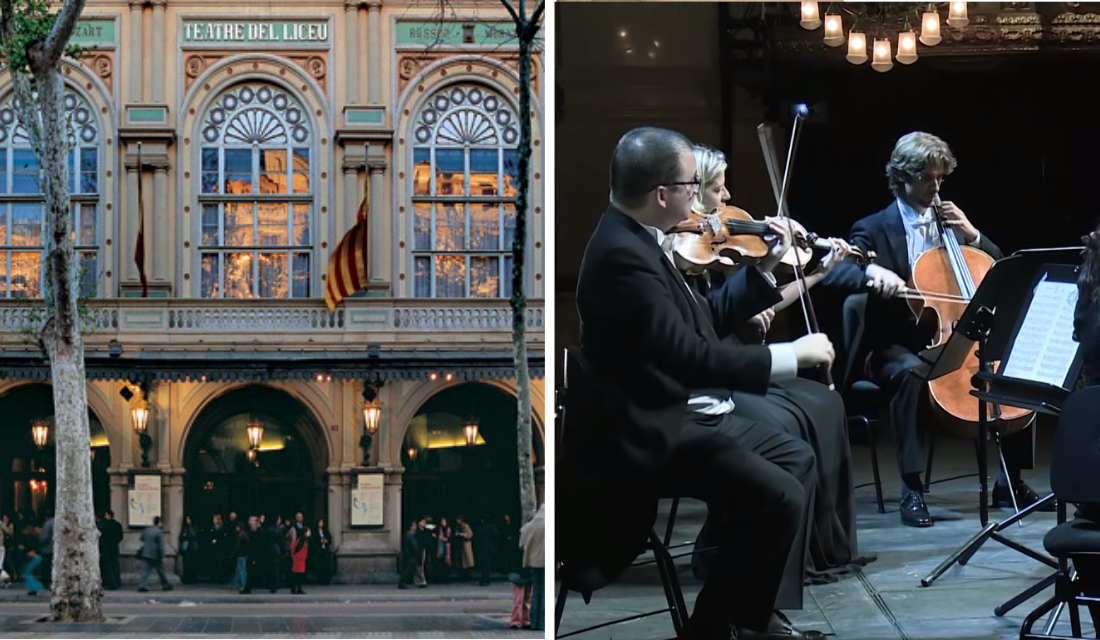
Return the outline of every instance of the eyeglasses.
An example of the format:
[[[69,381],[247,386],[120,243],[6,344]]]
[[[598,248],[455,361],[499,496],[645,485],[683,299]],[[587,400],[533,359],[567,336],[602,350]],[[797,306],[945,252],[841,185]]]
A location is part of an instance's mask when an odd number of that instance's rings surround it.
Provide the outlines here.
[[[670,186],[694,186],[697,190],[701,183],[701,178],[697,175],[690,181],[683,181],[663,183],[650,187],[647,191],[651,191],[661,186],[669,187]]]

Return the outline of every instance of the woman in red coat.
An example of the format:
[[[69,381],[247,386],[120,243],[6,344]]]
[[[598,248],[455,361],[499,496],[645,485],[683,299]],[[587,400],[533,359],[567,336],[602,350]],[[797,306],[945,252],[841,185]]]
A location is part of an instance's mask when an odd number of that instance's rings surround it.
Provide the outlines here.
[[[311,529],[306,527],[302,535],[294,542],[290,551],[292,561],[291,584],[291,594],[305,594],[301,586],[305,577],[307,560],[309,548],[309,539],[311,536]]]

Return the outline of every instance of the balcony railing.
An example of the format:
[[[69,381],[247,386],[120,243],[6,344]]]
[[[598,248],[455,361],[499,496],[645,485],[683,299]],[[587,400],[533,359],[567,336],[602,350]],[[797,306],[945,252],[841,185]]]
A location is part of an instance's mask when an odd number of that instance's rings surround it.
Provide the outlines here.
[[[420,299],[347,299],[334,311],[329,311],[321,300],[235,300],[123,298],[96,301],[88,306],[85,322],[88,344],[115,341],[143,344],[257,344],[280,343],[288,347],[296,344],[308,349],[332,344],[354,349],[370,344],[398,343],[406,346],[433,343],[467,347],[489,343],[511,343],[512,313],[508,300]],[[45,319],[40,302],[0,299],[0,342],[26,341],[30,331],[36,331]],[[540,343],[544,340],[544,300],[529,300],[526,321],[529,342]]]

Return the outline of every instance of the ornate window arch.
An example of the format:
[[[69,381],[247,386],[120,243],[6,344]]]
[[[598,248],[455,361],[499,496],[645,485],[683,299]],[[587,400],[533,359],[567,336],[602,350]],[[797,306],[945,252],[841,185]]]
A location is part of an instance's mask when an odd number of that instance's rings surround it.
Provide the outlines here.
[[[13,91],[0,105],[0,297],[37,298],[43,295],[45,237],[47,233],[43,194],[40,189],[39,166],[25,128],[19,120],[18,100]],[[102,139],[100,125],[91,106],[80,94],[67,88],[64,98],[65,115],[69,123],[69,159],[71,203],[73,208],[73,239],[77,254],[81,296],[93,297],[97,294],[101,224],[100,159]]]
[[[413,296],[426,298],[507,297],[511,295],[512,246],[515,223],[515,188],[518,172],[518,118],[510,103],[494,90],[477,84],[461,83],[439,90],[424,103],[411,124],[412,156],[412,246]]]
[[[307,111],[291,93],[273,84],[253,81],[233,86],[221,93],[206,110],[199,125],[200,152],[199,201],[202,213],[199,250],[202,268],[201,297],[270,298],[309,298],[311,291],[314,184],[311,168],[314,138]]]

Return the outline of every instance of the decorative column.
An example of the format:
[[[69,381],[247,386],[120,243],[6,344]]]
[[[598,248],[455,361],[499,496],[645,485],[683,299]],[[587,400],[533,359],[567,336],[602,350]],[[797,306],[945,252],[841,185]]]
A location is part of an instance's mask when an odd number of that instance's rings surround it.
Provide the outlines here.
[[[345,204],[337,221],[339,233],[346,233],[353,223],[357,214],[358,204],[360,200],[358,192],[358,171],[356,167],[345,164],[344,169]]]
[[[355,104],[359,102],[358,62],[359,0],[346,0],[345,5],[346,36],[345,55],[345,63],[347,67],[346,92],[346,104]]]
[[[373,105],[381,104],[382,71],[384,66],[381,37],[381,18],[382,0],[371,0],[367,2],[368,14],[368,57],[369,66],[368,77],[368,90],[367,103]]]
[[[142,66],[143,58],[143,20],[144,0],[130,0],[130,50],[128,54],[130,58],[130,102],[140,103],[143,99],[142,88],[143,71]]]
[[[391,216],[384,210],[384,197],[385,193],[384,178],[387,165],[382,144],[368,144],[366,151],[366,161],[368,176],[370,183],[370,211],[369,216],[370,250],[368,274],[370,283],[384,283],[393,282],[388,267],[391,263],[393,239]]]
[[[146,238],[147,248],[152,248],[151,254],[153,259],[151,280],[167,283],[169,259],[174,252],[174,243],[170,242],[167,201],[167,166],[159,164],[154,167],[154,182],[153,189],[154,193],[153,216],[150,217],[152,224],[146,226]]]
[[[154,44],[151,57],[152,73],[152,102],[161,105],[164,101],[164,81],[167,71],[164,67],[164,56],[165,46]],[[165,7],[168,0],[152,0],[153,10],[153,36],[155,44],[167,42],[167,35],[165,31]]]

